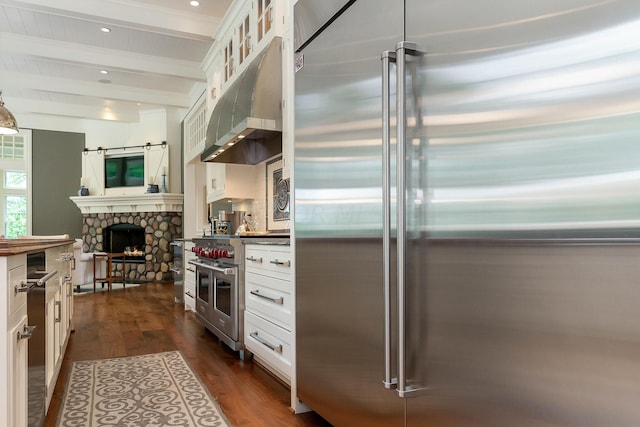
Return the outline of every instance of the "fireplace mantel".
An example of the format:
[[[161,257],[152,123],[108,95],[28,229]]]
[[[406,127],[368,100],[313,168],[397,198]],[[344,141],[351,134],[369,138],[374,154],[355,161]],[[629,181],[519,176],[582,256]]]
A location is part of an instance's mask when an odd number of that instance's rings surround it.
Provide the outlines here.
[[[146,194],[119,196],[71,196],[70,198],[78,207],[82,214],[107,213],[125,213],[148,212],[183,212],[183,194],[173,193],[144,193]]]

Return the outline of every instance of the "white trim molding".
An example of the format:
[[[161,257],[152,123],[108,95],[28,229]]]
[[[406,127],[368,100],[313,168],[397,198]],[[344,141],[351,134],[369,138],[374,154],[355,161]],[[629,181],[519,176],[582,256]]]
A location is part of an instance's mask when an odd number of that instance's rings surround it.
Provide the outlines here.
[[[149,194],[125,196],[71,196],[70,198],[78,207],[82,214],[109,213],[125,213],[148,212],[183,212],[183,194],[171,193],[149,193]]]

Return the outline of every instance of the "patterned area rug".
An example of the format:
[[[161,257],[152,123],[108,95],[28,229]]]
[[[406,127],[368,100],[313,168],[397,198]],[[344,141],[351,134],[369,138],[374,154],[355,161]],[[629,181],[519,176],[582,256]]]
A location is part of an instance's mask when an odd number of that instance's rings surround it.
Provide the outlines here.
[[[187,364],[180,352],[174,351],[139,356],[91,361],[79,361],[73,363],[58,421],[58,427],[83,426],[112,426],[135,427],[158,426],[204,426],[229,427],[230,425],[213,399]]]

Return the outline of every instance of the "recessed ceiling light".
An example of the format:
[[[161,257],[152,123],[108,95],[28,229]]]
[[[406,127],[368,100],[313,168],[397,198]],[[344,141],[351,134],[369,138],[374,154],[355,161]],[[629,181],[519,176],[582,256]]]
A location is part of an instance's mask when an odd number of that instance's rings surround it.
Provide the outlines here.
[[[199,6],[199,1],[193,0],[190,3],[190,5],[195,7]]]
[[[106,74],[104,75],[108,74],[108,71],[106,70],[101,70],[100,73],[102,74]]]
[[[111,32],[111,29],[107,27],[101,27],[101,31],[105,33],[107,33]]]

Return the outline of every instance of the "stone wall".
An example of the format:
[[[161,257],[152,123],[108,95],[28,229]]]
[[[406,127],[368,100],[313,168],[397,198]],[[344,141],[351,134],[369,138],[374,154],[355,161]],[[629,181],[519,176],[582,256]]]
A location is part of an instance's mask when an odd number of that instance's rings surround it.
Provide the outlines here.
[[[145,262],[138,264],[131,263],[126,265],[127,281],[135,282],[152,281],[173,281],[171,270],[173,259],[170,243],[173,239],[182,238],[182,212],[141,212],[139,213],[107,213],[83,214],[82,236],[83,240],[83,252],[96,252],[103,251],[103,232],[106,228],[115,224],[134,224],[145,228]],[[115,264],[116,271],[121,271],[123,267],[121,264]]]

